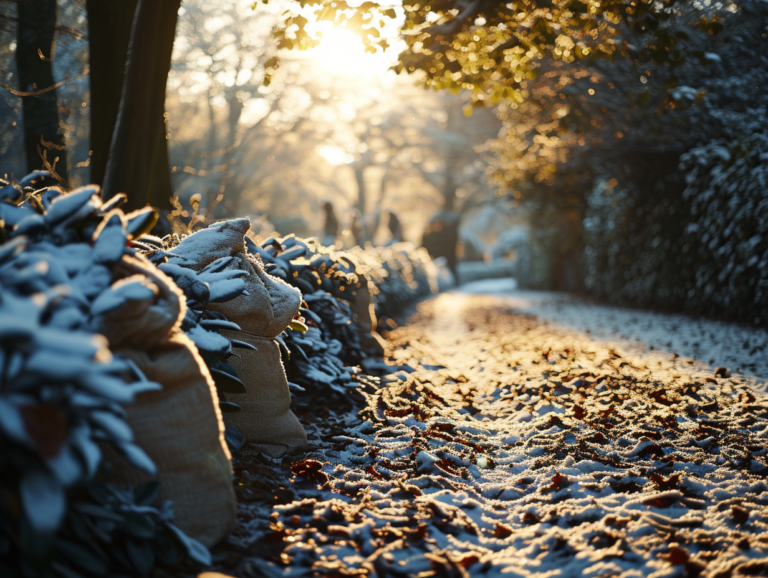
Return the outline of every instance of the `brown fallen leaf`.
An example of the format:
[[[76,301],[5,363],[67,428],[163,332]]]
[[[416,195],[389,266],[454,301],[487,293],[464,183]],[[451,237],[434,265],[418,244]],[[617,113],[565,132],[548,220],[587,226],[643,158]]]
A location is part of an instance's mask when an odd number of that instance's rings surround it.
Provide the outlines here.
[[[749,517],[750,512],[748,510],[737,505],[731,505],[731,514],[734,520],[738,524],[743,524],[747,522]]]
[[[508,526],[501,523],[497,523],[495,527],[495,536],[500,539],[508,538],[513,532],[512,528]]]
[[[328,475],[322,471],[323,464],[317,460],[307,459],[305,460],[301,460],[291,465],[290,468],[292,473],[298,476],[321,483],[326,483],[328,480]]]
[[[658,490],[663,491],[675,489],[680,483],[680,474],[672,474],[666,479],[660,474],[656,472],[652,472],[649,477],[650,479],[655,485]]]
[[[522,515],[521,522],[525,524],[535,524],[541,521],[539,517],[535,514],[531,512],[527,512]]]

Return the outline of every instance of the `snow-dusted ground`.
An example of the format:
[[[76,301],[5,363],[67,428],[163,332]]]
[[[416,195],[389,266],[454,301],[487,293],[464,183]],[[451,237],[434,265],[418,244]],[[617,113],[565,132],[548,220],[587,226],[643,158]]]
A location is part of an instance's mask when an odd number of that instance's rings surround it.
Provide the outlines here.
[[[242,523],[222,554],[221,570],[237,576],[537,576],[754,576],[768,573],[768,401],[759,391],[763,366],[757,365],[751,376],[716,377],[706,356],[715,355],[711,366],[749,362],[734,343],[718,343],[717,335],[766,340],[752,330],[582,304],[551,295],[499,292],[500,285],[487,282],[423,302],[411,321],[390,334],[390,361],[415,369],[404,378],[367,393],[368,404],[359,416],[320,408],[309,428],[312,451],[271,464],[248,452],[236,462]],[[698,334],[699,350],[695,360],[693,338]]]
[[[592,304],[566,294],[518,290],[515,280],[507,278],[485,280],[462,285],[460,291],[467,294],[491,294],[504,297],[505,304],[515,311],[532,315],[552,323],[555,327],[584,332],[596,341],[634,353],[663,357],[677,355],[694,361],[697,367],[713,370],[721,366],[743,375],[764,391],[768,383],[768,332],[764,329],[682,315],[676,315]]]

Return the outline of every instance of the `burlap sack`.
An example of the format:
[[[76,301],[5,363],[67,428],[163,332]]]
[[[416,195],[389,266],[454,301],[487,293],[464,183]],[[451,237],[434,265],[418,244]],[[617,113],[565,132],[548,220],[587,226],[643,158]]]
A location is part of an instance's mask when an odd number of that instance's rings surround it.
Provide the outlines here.
[[[246,271],[245,284],[246,293],[225,303],[209,303],[209,309],[221,313],[240,326],[243,332],[223,333],[227,337],[247,341],[257,347],[258,351],[239,349],[228,361],[234,366],[247,389],[247,394],[227,395],[227,399],[241,406],[242,412],[225,414],[225,421],[239,430],[248,442],[256,445],[266,453],[274,457],[280,457],[290,449],[306,445],[307,438],[302,426],[290,409],[290,392],[275,337],[285,330],[300,308],[301,294],[297,289],[266,273],[257,259],[245,253],[244,236],[250,225],[246,218],[218,223],[186,238],[174,250],[174,262],[199,271],[216,259],[226,256],[236,257],[228,267]]]
[[[248,442],[256,445],[271,457],[282,457],[288,450],[307,445],[307,437],[301,424],[290,409],[290,391],[282,362],[279,346],[273,339],[286,328],[298,311],[301,303],[301,295],[299,291],[283,282],[266,274],[256,260],[241,253],[235,255],[237,268],[248,271],[249,275],[245,278],[247,295],[242,295],[231,301],[217,304],[210,304],[210,308],[223,314],[230,320],[240,325],[243,332],[235,334],[230,333],[227,337],[244,339],[256,347],[258,351],[239,349],[240,359],[234,356],[229,359],[246,385],[247,393],[232,401],[241,405],[243,411],[226,415],[225,420],[239,430]]]
[[[261,338],[248,334],[223,331],[225,337],[243,340],[256,347],[257,351],[246,349],[238,349],[237,356],[233,356],[228,360],[235,368],[248,389],[246,394],[226,394],[226,399],[240,405],[242,412],[226,414],[225,419],[227,423],[237,428],[249,442],[265,453],[273,457],[280,457],[292,448],[306,446],[307,436],[301,424],[290,409],[291,400],[287,380],[282,363],[279,345],[274,340]]]
[[[362,273],[358,273],[358,278],[361,286],[355,290],[355,301],[350,303],[350,307],[355,317],[355,322],[360,334],[361,343],[365,351],[372,355],[380,357],[384,355],[384,348],[376,331],[377,327],[377,321],[375,312],[373,295],[370,289],[370,284],[372,283],[368,277]]]
[[[299,311],[302,299],[299,290],[265,272],[258,261],[251,256],[240,253],[235,256],[236,262],[231,267],[249,272],[244,279],[247,295],[243,294],[228,302],[211,304],[208,308],[223,314],[230,320],[238,324],[243,330],[259,337],[273,339],[287,328],[293,318]]]
[[[152,296],[142,299],[130,299],[100,314],[94,321],[94,326],[108,338],[113,353],[133,361],[149,380],[161,383],[162,391],[144,393],[126,406],[127,422],[134,432],[135,443],[147,453],[157,467],[156,479],[161,482],[160,500],[171,499],[174,505],[175,523],[188,534],[207,546],[213,545],[228,535],[235,527],[236,507],[229,452],[224,439],[224,429],[215,386],[208,370],[193,344],[179,328],[185,306],[182,295],[170,279],[143,258],[126,256],[114,270],[115,275],[124,277],[113,286],[118,288],[137,281],[152,291]],[[118,483],[137,485],[153,479],[131,466],[113,451],[104,448],[109,460],[116,466],[111,479]]]
[[[92,309],[92,328],[107,337],[113,350],[117,347],[128,349],[132,348],[146,350],[166,340],[173,332],[178,331],[184,316],[186,307],[183,294],[167,276],[142,257],[126,255],[111,269],[114,281],[111,287],[114,298],[105,292],[94,303]],[[135,284],[140,284],[148,290],[142,293],[129,288]]]
[[[188,267],[198,271],[217,259],[245,252],[245,236],[250,228],[250,221],[247,217],[217,222],[184,238],[180,244],[171,251],[171,258],[176,264]]]

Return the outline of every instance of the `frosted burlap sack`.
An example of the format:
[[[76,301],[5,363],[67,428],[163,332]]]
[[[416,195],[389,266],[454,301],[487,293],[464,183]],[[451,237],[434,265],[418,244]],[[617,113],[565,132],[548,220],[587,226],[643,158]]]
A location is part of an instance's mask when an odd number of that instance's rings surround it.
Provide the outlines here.
[[[366,352],[379,357],[384,355],[384,348],[377,331],[377,321],[375,312],[373,295],[370,288],[373,282],[363,273],[358,271],[358,278],[361,285],[355,291],[355,301],[350,303],[350,307],[355,317],[355,322],[360,334],[361,343]]]
[[[290,409],[290,395],[286,375],[282,364],[280,348],[276,341],[238,332],[224,332],[225,337],[238,339],[248,342],[258,350],[238,349],[238,355],[229,359],[248,389],[246,394],[226,394],[227,400],[237,403],[242,408],[241,412],[225,415],[226,422],[235,427],[245,436],[246,440],[271,457],[281,457],[290,449],[305,446],[307,442],[307,436],[301,424]]]
[[[225,336],[245,341],[256,347],[257,351],[239,348],[229,360],[248,389],[246,394],[227,394],[226,399],[238,404],[242,408],[242,412],[225,414],[226,422],[239,430],[248,442],[254,444],[270,456],[279,457],[291,449],[306,445],[307,437],[301,424],[290,409],[290,392],[275,337],[285,330],[299,310],[302,296],[298,290],[265,272],[256,258],[245,253],[244,236],[250,226],[248,219],[236,219],[215,224],[186,238],[173,251],[175,264],[201,270],[216,259],[229,256],[234,258],[226,267],[246,271],[245,288],[247,293],[227,302],[209,304],[209,309],[221,313],[240,326],[243,332],[222,332]]]
[[[106,336],[114,353],[135,363],[147,379],[162,384],[162,390],[139,395],[133,403],[126,405],[127,421],[133,431],[135,443],[147,453],[157,467],[156,479],[161,483],[160,500],[172,499],[175,523],[188,534],[207,546],[212,546],[230,533],[235,527],[236,508],[229,452],[226,445],[216,389],[209,372],[193,344],[179,328],[185,309],[183,296],[170,279],[143,258],[126,256],[112,271],[117,280],[101,302],[94,302],[94,329]],[[115,468],[111,479],[118,483],[137,485],[153,478],[128,465],[121,457],[105,449]]]

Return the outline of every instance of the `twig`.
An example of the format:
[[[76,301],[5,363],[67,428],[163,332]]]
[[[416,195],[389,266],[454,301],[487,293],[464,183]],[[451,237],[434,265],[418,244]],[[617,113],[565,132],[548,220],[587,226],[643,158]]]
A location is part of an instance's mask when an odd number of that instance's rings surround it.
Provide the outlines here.
[[[46,88],[30,92],[21,91],[14,89],[7,84],[5,85],[5,89],[17,96],[27,97],[34,96],[38,96],[54,90],[64,85],[79,79],[89,74],[89,66],[86,66],[85,70],[78,76],[71,78],[67,78]]]
[[[40,23],[17,18],[8,14],[4,14],[0,13],[0,19],[3,19],[11,21],[31,27],[39,29],[50,29],[50,26]],[[87,35],[73,28],[58,25],[54,25],[52,30],[59,32],[67,33],[73,36],[78,40],[87,39]]]

